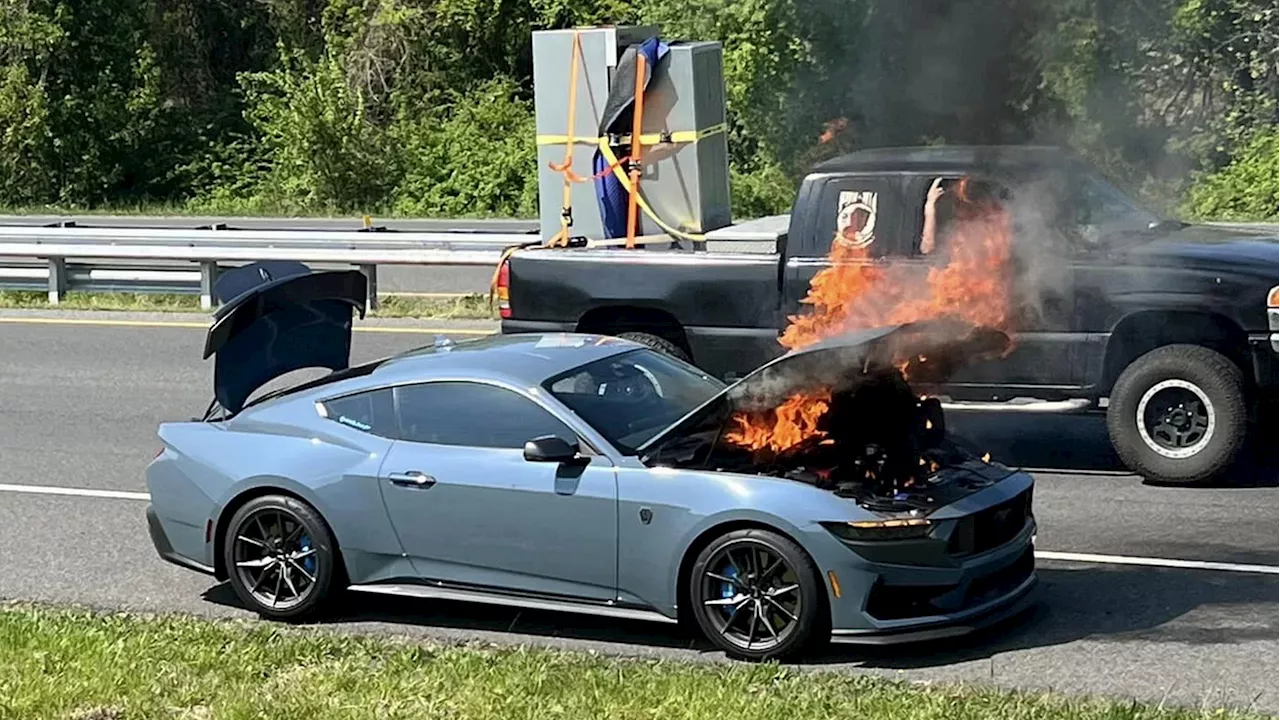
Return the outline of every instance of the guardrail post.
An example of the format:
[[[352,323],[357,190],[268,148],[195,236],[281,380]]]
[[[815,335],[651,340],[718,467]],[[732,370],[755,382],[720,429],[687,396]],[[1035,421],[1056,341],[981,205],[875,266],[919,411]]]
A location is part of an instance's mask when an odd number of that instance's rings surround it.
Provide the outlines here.
[[[65,258],[48,258],[48,303],[54,305],[59,304],[67,289],[67,275]]]
[[[200,261],[200,305],[203,310],[208,310],[213,308],[213,289],[218,277],[219,267],[216,261],[212,260]]]
[[[367,281],[366,313],[378,309],[377,266],[372,264],[363,264],[359,266],[360,271],[366,276]]]

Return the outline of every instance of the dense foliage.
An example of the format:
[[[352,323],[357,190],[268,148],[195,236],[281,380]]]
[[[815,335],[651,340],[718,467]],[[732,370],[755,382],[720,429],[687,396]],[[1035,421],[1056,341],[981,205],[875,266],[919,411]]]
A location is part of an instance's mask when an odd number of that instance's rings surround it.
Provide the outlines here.
[[[1277,11],[1271,0],[484,0],[0,0],[0,205],[67,208],[170,206],[218,212],[390,212],[415,215],[533,215],[537,203],[529,31],[577,24],[656,22],[669,37],[724,41],[735,216],[785,210],[796,182],[815,160],[858,147],[903,143],[1040,141],[1069,144],[1164,208],[1202,216],[1269,217],[1277,208]]]

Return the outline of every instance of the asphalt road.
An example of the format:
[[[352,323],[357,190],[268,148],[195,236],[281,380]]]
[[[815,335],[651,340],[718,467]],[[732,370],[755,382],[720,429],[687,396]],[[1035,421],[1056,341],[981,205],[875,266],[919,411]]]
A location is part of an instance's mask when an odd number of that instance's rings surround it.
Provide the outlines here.
[[[105,315],[36,313],[0,312],[0,598],[79,603],[97,607],[246,617],[229,588],[159,560],[148,541],[141,498],[68,496],[15,492],[2,485],[66,487],[102,491],[145,492],[143,469],[157,451],[156,424],[200,415],[209,401],[211,368],[200,359],[203,318],[183,318],[193,325],[79,324]],[[1278,635],[1278,577],[1267,573],[1040,559],[1040,607],[1005,627],[963,641],[881,651],[838,649],[810,665],[920,680],[963,680],[1005,686],[1112,695],[1187,705],[1232,705],[1277,713]],[[1099,421],[1083,418],[958,413],[948,417],[952,427],[991,450],[996,460],[1035,469],[1039,551],[1277,566],[1279,540],[1275,467],[1241,470],[1231,486],[1191,489],[1151,487],[1118,470]],[[720,655],[666,627],[553,614],[361,597],[335,629],[386,632],[444,640],[480,639],[500,643],[528,642],[617,653],[724,662]],[[430,342],[434,330],[459,331],[459,325],[386,320],[356,334],[355,361]],[[175,318],[111,315],[124,324]],[[485,332],[483,322],[463,326],[462,331]]]

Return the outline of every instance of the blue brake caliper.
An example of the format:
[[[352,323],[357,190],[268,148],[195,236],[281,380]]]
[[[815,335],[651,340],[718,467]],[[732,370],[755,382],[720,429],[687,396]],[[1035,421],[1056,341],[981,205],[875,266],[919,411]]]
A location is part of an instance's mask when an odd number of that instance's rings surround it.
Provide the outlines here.
[[[735,587],[732,583],[722,582],[720,587],[721,597],[725,599],[731,598],[735,596]],[[732,564],[726,563],[719,574],[736,580],[737,576],[736,568]],[[721,606],[721,612],[725,615],[726,619],[732,615],[732,606]]]
[[[302,568],[314,576],[316,568],[316,555],[310,555],[302,558]],[[308,534],[304,533],[299,537],[300,551],[305,552],[311,549],[311,539]]]

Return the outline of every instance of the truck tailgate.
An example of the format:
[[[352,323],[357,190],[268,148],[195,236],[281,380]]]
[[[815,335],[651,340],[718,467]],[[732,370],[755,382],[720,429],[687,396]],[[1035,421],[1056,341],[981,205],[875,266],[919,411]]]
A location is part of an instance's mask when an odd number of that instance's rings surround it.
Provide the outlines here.
[[[556,249],[517,252],[510,258],[510,302],[512,319],[548,322],[575,323],[591,309],[612,306],[644,307],[669,313],[686,326],[704,326],[776,329],[779,325],[781,274],[778,254],[746,254],[604,249]]]

